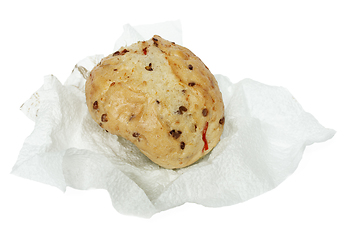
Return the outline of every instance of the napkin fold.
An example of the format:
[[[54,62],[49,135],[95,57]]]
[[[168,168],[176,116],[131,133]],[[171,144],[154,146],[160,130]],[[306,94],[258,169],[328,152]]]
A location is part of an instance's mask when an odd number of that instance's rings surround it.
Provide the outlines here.
[[[123,138],[111,134],[105,131],[91,118],[86,105],[84,84],[90,71],[101,59],[103,55],[94,55],[79,61],[64,85],[53,75],[46,76],[43,85],[20,108],[35,124],[34,131],[25,140],[17,161],[12,170],[13,174],[54,186],[64,191],[69,187],[80,189],[105,189],[109,192],[114,208],[120,213],[148,218],[159,212],[190,202],[212,207],[220,207],[240,203],[273,189],[277,186],[296,170],[306,146],[318,142],[326,141],[334,136],[335,131],[324,127],[309,113],[305,112],[297,101],[285,88],[266,85],[249,79],[245,79],[235,84],[223,75],[215,75],[224,99],[226,120],[221,140],[211,152],[193,165],[182,169],[172,170],[162,168],[152,162],[131,143]],[[158,34],[178,43],[182,43],[181,34],[181,25],[179,21],[134,27],[125,24],[123,34],[115,44],[115,50],[124,45],[149,38],[154,34]]]

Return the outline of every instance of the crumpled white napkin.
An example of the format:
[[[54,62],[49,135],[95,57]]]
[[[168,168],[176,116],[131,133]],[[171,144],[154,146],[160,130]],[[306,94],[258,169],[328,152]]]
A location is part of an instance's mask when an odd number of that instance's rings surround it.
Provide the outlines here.
[[[226,206],[242,202],[259,195],[274,188],[296,170],[306,145],[328,140],[335,134],[334,130],[325,128],[310,114],[304,111],[300,105],[285,88],[268,86],[249,79],[233,84],[225,76],[216,75],[224,99],[226,122],[221,140],[211,153],[193,165],[179,170],[170,170],[159,167],[144,156],[133,144],[122,138],[106,132],[93,121],[86,106],[84,88],[85,78],[93,67],[102,59],[101,55],[86,58],[78,63],[64,85],[53,76],[46,76],[43,85],[20,109],[35,122],[35,129],[25,141],[12,173],[19,176],[55,186],[64,191],[67,186],[83,190],[92,188],[105,189],[109,192],[114,208],[120,213],[145,217],[149,217],[158,212],[190,202],[212,207]],[[156,24],[155,31],[151,25],[135,27],[124,25],[124,33],[117,42],[115,50],[122,44],[130,44],[135,41],[149,38],[154,34],[159,34],[170,40],[181,43],[181,29],[179,21]]]

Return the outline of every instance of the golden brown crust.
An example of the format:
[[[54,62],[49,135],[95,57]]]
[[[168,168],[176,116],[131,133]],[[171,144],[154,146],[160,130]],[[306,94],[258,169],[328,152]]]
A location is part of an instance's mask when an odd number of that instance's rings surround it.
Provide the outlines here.
[[[118,51],[104,58],[92,71],[86,83],[86,99],[90,114],[99,125],[111,133],[122,136],[132,142],[147,156],[154,162],[165,168],[180,168],[190,165],[209,152],[219,142],[224,123],[224,108],[221,94],[215,78],[201,60],[189,50],[155,35],[152,39],[134,44]]]

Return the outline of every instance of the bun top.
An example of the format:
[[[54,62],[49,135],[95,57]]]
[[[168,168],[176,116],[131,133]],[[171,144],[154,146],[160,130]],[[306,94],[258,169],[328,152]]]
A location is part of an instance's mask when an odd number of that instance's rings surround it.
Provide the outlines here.
[[[155,35],[151,40],[138,42],[129,46],[124,47],[104,58],[91,72],[86,84],[86,99],[89,111],[93,119],[103,128],[113,134],[121,136],[132,142],[152,161],[165,168],[180,168],[190,165],[209,152],[219,141],[224,127],[224,107],[221,94],[216,80],[204,63],[188,49]]]

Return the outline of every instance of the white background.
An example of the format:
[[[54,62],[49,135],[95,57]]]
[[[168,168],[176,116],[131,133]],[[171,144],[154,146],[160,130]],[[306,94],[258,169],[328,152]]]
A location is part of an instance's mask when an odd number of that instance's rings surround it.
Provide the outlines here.
[[[1,116],[0,207],[0,239],[210,239],[360,239],[359,175],[360,123],[360,88],[357,84],[360,80],[360,7],[357,1],[179,1],[41,1],[2,1],[0,5]],[[78,191],[70,188],[64,193],[53,187],[14,176],[10,174],[24,140],[32,131],[34,123],[21,113],[19,107],[43,84],[43,75],[54,74],[60,81],[64,82],[77,62],[89,55],[111,53],[115,42],[121,34],[123,24],[139,25],[180,19],[183,24],[183,44],[200,57],[215,75],[219,73],[228,76],[234,83],[247,77],[266,84],[282,86],[288,89],[308,112],[312,113],[323,126],[337,130],[336,135],[331,140],[308,147],[296,172],[274,190],[241,204],[220,208],[208,208],[194,204],[188,204],[154,215],[150,220],[118,214],[112,206],[107,192],[103,190]]]

